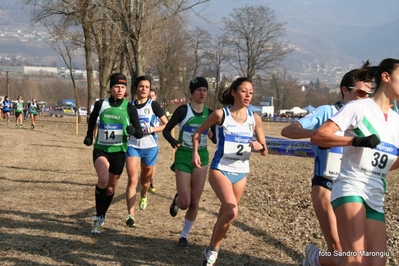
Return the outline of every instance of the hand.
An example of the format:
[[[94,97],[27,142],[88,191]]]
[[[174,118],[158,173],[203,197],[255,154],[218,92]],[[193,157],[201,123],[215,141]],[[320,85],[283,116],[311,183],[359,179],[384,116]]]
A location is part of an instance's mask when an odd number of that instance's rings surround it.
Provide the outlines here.
[[[172,143],[171,144],[172,148],[175,149],[176,149],[182,145],[178,142],[178,141],[174,139]]]
[[[210,130],[209,130],[207,135],[208,137],[208,139],[212,140],[213,134],[214,133]]]
[[[93,138],[88,136],[86,136],[83,142],[86,146],[91,146],[92,144]]]
[[[263,152],[267,149],[266,148],[264,145],[257,141],[249,141],[249,144],[252,149],[252,150],[257,151]]]
[[[126,128],[127,133],[132,136],[133,135],[134,135],[136,131],[134,127],[132,126],[134,125],[128,125]]]
[[[376,135],[374,134],[371,135],[366,137],[354,137],[352,142],[352,146],[356,147],[360,147],[375,148],[380,142],[380,141]]]
[[[192,163],[195,167],[200,168],[201,168],[201,160],[199,155],[198,152],[196,152],[194,153],[193,151],[193,156]]]
[[[143,133],[149,135],[147,134],[151,134],[152,132],[152,130],[150,124],[148,124],[144,122],[142,129]]]

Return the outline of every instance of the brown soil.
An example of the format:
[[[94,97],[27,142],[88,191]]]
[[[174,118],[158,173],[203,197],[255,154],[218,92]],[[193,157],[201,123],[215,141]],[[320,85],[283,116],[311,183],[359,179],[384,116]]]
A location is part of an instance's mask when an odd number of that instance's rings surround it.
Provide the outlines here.
[[[4,120],[0,121],[1,158],[0,175],[1,200],[0,209],[0,265],[201,265],[203,248],[208,244],[220,203],[207,183],[201,200],[199,215],[188,239],[192,246],[188,249],[182,249],[176,244],[184,221],[184,210],[173,219],[169,214],[169,205],[175,193],[175,175],[168,169],[172,162],[172,149],[160,135],[160,154],[155,182],[157,192],[149,194],[149,204],[145,211],[136,210],[136,228],[130,229],[125,224],[126,209],[125,200],[126,171],[117,187],[115,197],[108,213],[103,233],[98,236],[91,235],[92,216],[95,212],[94,203],[94,187],[97,179],[92,163],[92,148],[82,144],[87,127],[86,123],[79,125],[79,134],[75,135],[76,129],[73,118],[49,118],[39,117],[35,131],[28,129],[29,122],[25,121],[25,129],[6,128]],[[218,265],[300,265],[304,255],[304,247],[311,242],[325,249],[325,244],[312,208],[310,198],[310,183],[313,163],[311,158],[306,158],[272,155],[264,157],[254,154],[251,158],[251,169],[246,190],[241,202],[238,217],[230,228],[219,253]],[[386,206],[389,252],[388,265],[398,265],[399,249],[399,187],[398,172],[391,172],[388,178]],[[288,124],[274,123],[264,123],[266,135],[279,137],[280,129]],[[215,148],[211,145],[211,155]]]

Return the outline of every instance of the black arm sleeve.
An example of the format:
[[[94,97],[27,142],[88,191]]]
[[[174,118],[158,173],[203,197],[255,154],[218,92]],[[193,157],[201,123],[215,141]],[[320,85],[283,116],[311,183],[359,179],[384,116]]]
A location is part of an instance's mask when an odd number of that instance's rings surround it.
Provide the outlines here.
[[[137,110],[135,106],[130,103],[128,105],[128,113],[130,118],[130,122],[133,126],[135,129],[134,137],[138,139],[142,138],[143,137],[143,133],[138,116]]]
[[[154,101],[152,101],[151,106],[153,111],[156,116],[160,118],[161,117],[165,115],[164,111],[161,106],[160,106],[158,102]]]
[[[178,124],[183,120],[186,115],[187,111],[187,105],[181,105],[176,109],[171,118],[165,126],[164,130],[162,132],[165,139],[170,143],[173,148],[175,148],[179,143],[176,139],[172,137],[171,132],[177,124]]]
[[[93,132],[95,127],[97,118],[98,118],[100,109],[102,105],[103,100],[99,100],[101,101],[97,101],[94,105],[94,108],[92,112],[89,117],[88,125],[88,129],[86,135],[87,136],[93,136]]]

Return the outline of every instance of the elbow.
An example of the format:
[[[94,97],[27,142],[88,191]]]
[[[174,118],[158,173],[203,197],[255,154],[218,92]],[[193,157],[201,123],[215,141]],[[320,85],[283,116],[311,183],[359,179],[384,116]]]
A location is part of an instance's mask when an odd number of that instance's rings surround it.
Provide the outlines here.
[[[315,133],[316,134],[313,134],[310,138],[310,142],[314,145],[315,145],[319,146],[320,144],[320,140],[319,135]]]
[[[287,132],[285,131],[288,131],[284,128],[283,130],[282,128],[280,135],[284,137],[287,137],[288,138]]]
[[[143,136],[143,131],[141,130],[137,130],[134,135],[136,137],[134,138],[141,139]]]
[[[168,138],[166,137],[167,133],[167,132],[165,128],[162,130],[162,134],[165,139]]]

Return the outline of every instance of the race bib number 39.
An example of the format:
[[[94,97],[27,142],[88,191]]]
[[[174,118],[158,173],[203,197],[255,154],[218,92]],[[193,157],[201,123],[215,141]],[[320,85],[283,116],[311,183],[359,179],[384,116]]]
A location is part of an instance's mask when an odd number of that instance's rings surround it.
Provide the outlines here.
[[[225,137],[224,152],[224,157],[225,157],[232,160],[248,160],[250,156],[251,152],[251,148],[249,142],[253,140],[253,136],[240,136],[227,134]]]
[[[123,144],[123,135],[124,137],[123,129],[123,125],[121,124],[110,124],[104,125],[106,124],[101,124],[99,125],[98,136],[98,144],[103,145],[118,145]]]
[[[375,177],[385,178],[391,167],[397,157],[398,151],[397,147],[389,143],[381,142],[375,149],[363,148],[363,152],[359,166],[359,169],[367,174],[377,176]]]

